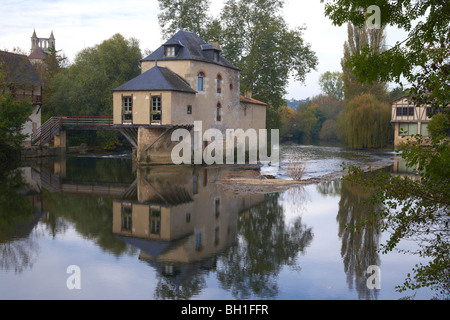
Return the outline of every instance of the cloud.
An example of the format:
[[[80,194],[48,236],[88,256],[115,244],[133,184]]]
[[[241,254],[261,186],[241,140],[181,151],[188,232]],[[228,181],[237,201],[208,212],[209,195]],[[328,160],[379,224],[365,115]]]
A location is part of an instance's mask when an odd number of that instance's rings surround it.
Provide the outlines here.
[[[56,40],[56,48],[63,51],[72,62],[77,53],[83,49],[100,43],[117,33],[121,33],[125,38],[138,38],[142,50],[147,49],[154,50],[160,46],[162,41],[157,16],[159,9],[157,0],[119,0],[2,0],[0,15],[0,50],[18,47],[28,52],[31,46],[31,35],[35,28],[38,37],[48,37],[53,29]],[[324,16],[324,5],[317,0],[286,0],[284,11],[285,19],[292,28],[305,25],[304,38],[316,53],[319,60],[318,70],[307,75],[305,84],[292,81],[289,86],[287,98],[302,99],[320,94],[320,89],[318,83],[319,75],[327,71],[341,71],[340,61],[343,55],[343,45],[347,38],[347,31],[346,26],[333,26],[329,18]],[[388,32],[388,40],[391,45],[397,41],[405,38],[405,34],[391,28]],[[215,17],[220,13],[224,0],[212,0],[211,12]]]
[[[67,1],[35,0],[12,1],[8,0],[2,4],[2,10],[0,14],[0,48],[8,50],[18,46],[28,52],[31,46],[31,36],[34,29],[39,37],[48,37],[53,30],[56,40],[56,48],[62,51],[72,60],[80,50],[96,45],[109,38],[116,33],[120,33],[128,38],[133,37],[139,40],[143,49],[147,48],[154,49],[160,42],[159,28],[157,20],[157,0],[140,1],[136,0],[122,1],[105,1],[71,0]]]

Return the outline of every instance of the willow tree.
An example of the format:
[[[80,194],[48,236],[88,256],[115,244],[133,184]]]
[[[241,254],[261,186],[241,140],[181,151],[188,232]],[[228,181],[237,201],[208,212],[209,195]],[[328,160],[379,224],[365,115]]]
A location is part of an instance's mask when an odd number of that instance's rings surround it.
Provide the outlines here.
[[[347,122],[346,131],[346,138],[348,146],[355,149],[376,148],[381,148],[386,146],[391,136],[390,115],[391,117],[390,107],[388,103],[379,101],[373,94],[364,94],[354,98],[346,104],[346,118]]]

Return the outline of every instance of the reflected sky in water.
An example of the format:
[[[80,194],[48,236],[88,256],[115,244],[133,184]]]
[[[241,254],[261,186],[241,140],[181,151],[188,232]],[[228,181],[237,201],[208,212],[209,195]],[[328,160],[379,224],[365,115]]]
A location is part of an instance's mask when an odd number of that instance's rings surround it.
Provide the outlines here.
[[[120,158],[69,158],[65,161],[25,167],[14,173],[2,175],[3,194],[10,194],[10,198],[0,197],[0,299],[7,299],[240,299],[334,300],[377,299],[398,299],[412,293],[396,293],[395,286],[400,285],[417,261],[418,257],[394,253],[379,256],[373,248],[386,240],[371,230],[352,232],[345,228],[345,224],[366,218],[372,208],[360,201],[365,197],[358,189],[339,180],[296,188],[275,194],[242,194],[224,191],[215,181],[232,176],[255,177],[254,170],[233,170],[228,168],[182,167],[133,169],[130,159]],[[316,159],[309,164],[310,172],[323,171],[321,163],[336,163],[347,157],[351,161],[373,161],[392,157],[388,154],[372,153],[349,156],[339,148],[299,147]],[[368,290],[366,283],[368,275],[364,272],[372,264],[378,265],[382,271],[381,290]],[[81,271],[81,290],[68,290],[66,283],[68,278],[67,267],[78,265]],[[415,299],[429,299],[433,294],[425,290],[417,292]],[[18,173],[24,180],[24,184],[17,184]]]

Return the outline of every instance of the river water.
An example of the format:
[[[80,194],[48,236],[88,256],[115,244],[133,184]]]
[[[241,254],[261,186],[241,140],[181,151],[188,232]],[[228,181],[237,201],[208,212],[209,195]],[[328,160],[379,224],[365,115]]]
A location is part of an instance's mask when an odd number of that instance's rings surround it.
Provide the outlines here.
[[[395,252],[382,255],[375,250],[387,237],[371,230],[353,231],[346,228],[347,223],[355,223],[368,217],[371,207],[363,201],[366,197],[361,191],[337,178],[274,193],[238,192],[226,188],[217,181],[231,177],[257,177],[256,170],[225,167],[168,167],[134,168],[128,155],[107,157],[83,156],[69,157],[44,163],[27,163],[17,170],[2,174],[0,208],[0,299],[161,299],[224,300],[247,299],[302,300],[354,300],[399,299],[412,294],[417,299],[429,299],[433,294],[427,290],[399,293],[395,289],[418,262],[418,257]],[[301,154],[306,164],[304,178],[328,176],[342,169],[342,164],[365,165],[393,160],[394,152],[373,152],[351,151],[335,146],[310,146],[290,145],[281,147],[282,165],[280,169],[263,168],[264,174],[272,174],[281,179],[289,179],[288,160],[293,154]],[[367,281],[370,275],[366,272],[370,266],[376,266],[381,272],[379,279],[380,289],[371,288]],[[403,249],[415,244],[402,242]]]

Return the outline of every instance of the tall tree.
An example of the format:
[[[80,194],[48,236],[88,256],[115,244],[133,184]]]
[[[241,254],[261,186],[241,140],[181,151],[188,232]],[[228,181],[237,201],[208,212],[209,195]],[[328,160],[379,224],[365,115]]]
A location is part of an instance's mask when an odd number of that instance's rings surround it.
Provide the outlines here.
[[[305,80],[306,74],[315,68],[317,64],[317,58],[311,48],[303,39],[304,28],[290,29],[282,15],[284,0],[228,0],[223,9],[221,18],[224,37],[223,42],[224,55],[241,69],[241,91],[252,91],[255,98],[265,101],[272,107],[268,109],[268,119],[272,119],[268,124],[268,128],[280,128],[280,109],[285,103],[284,97],[286,93],[286,88],[291,75],[296,80],[301,82]]]
[[[408,34],[406,38],[396,43],[387,50],[380,52],[370,47],[362,48],[362,55],[352,57],[348,64],[354,71],[356,77],[363,82],[370,82],[376,80],[380,80],[385,82],[394,81],[403,86],[401,78],[404,77],[410,85],[410,94],[416,103],[429,103],[437,106],[448,105],[450,92],[450,80],[448,47],[450,40],[448,29],[450,22],[450,8],[447,1],[437,0],[438,1],[408,0],[394,2],[386,0],[320,0],[325,3],[325,14],[337,25],[341,25],[349,21],[358,26],[362,26],[367,21],[367,8],[375,4],[380,10],[381,26],[392,25],[405,30]]]
[[[241,92],[252,91],[254,97],[269,104],[267,129],[280,128],[281,124],[281,108],[285,103],[284,97],[289,79],[292,75],[298,81],[303,82],[307,73],[314,69],[317,64],[317,58],[311,48],[303,39],[304,28],[290,29],[281,14],[285,0],[227,0],[218,18],[211,18],[208,14],[210,2],[205,0],[186,0],[182,1],[168,0],[159,0],[160,10],[159,19],[163,34],[166,38],[181,26],[190,29],[195,28],[197,34],[206,41],[219,41],[225,57],[231,62],[241,69]]]
[[[175,33],[180,27],[185,29],[194,30],[203,39],[208,29],[207,26],[210,20],[208,13],[211,4],[211,0],[158,0],[159,8],[158,20],[162,31],[163,38],[167,39]]]
[[[328,96],[333,98],[337,100],[342,100],[344,97],[343,85],[344,87],[343,78],[343,74],[340,72],[332,72],[328,71],[320,76],[319,80],[319,84],[323,92]]]
[[[103,116],[111,116],[113,107],[113,102],[111,90],[139,75],[140,71],[140,60],[142,56],[138,41],[134,38],[126,39],[121,34],[116,34],[98,45],[84,49],[78,53],[73,64],[66,69],[62,69],[54,78],[50,84],[53,91],[51,98],[54,115]],[[114,146],[120,136],[115,132],[100,132],[83,132],[84,140],[89,139],[90,143],[107,147],[108,143]],[[68,140],[75,145],[78,141],[73,136]]]
[[[366,83],[358,81],[351,67],[348,66],[347,62],[354,56],[358,56],[362,54],[363,48],[369,47],[375,52],[382,52],[384,47],[385,38],[384,29],[370,29],[367,25],[359,26],[348,23],[348,40],[344,45],[344,57],[342,60],[344,93],[346,101],[349,101],[360,94],[369,93],[373,94],[380,100],[386,100],[386,85],[378,80],[375,80],[370,83]]]
[[[91,116],[112,115],[112,97],[111,90],[126,82],[140,74],[140,67],[139,62],[142,57],[138,41],[132,38],[128,40],[118,33],[112,37],[93,47],[87,48],[78,53],[73,64],[54,78],[52,85],[54,88],[54,93],[52,97],[52,104],[57,106],[56,113],[66,115],[87,115]]]
[[[389,136],[392,132],[390,125],[390,114],[389,107],[385,102],[388,97],[386,84],[378,80],[367,83],[360,82],[356,77],[353,70],[348,64],[353,56],[358,56],[363,54],[363,48],[369,47],[375,52],[382,52],[384,48],[385,35],[384,34],[384,28],[377,29],[369,28],[366,24],[358,26],[348,22],[348,40],[344,45],[344,56],[342,60],[344,92],[344,95],[346,104],[344,112],[345,116],[344,128],[345,132],[344,137],[344,141],[349,147],[358,149],[367,148],[376,148],[385,147],[389,141]]]
[[[63,54],[51,47],[49,50],[49,54],[46,59],[44,59],[43,63],[35,65],[40,72],[41,78],[43,82],[42,95],[43,102],[42,113],[42,122],[44,123],[47,119],[56,114],[56,106],[52,104],[52,97],[54,93],[53,80],[56,76],[62,69],[67,67],[68,61],[67,57]]]

